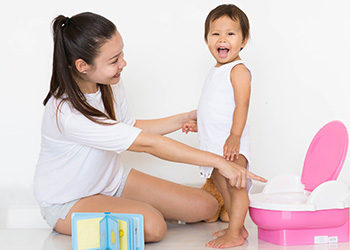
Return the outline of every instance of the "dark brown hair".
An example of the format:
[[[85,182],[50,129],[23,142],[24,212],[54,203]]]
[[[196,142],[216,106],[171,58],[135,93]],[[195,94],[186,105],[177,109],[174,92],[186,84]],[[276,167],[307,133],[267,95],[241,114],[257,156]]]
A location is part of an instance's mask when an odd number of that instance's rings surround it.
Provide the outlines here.
[[[79,73],[75,65],[76,59],[83,59],[88,65],[94,65],[94,59],[99,53],[101,46],[114,35],[117,29],[115,25],[107,19],[99,15],[89,12],[85,12],[76,15],[70,18],[60,15],[55,18],[52,23],[54,46],[52,75],[50,85],[50,89],[43,102],[44,106],[52,96],[62,99],[58,107],[56,113],[64,101],[69,101],[73,107],[90,120],[100,124],[112,124],[102,121],[108,119],[116,120],[114,108],[114,100],[112,90],[109,85],[98,84],[101,92],[102,98],[107,114],[106,114],[90,105],[73,77],[79,77]]]
[[[226,16],[230,18],[235,21],[239,21],[241,28],[243,39],[248,39],[249,37],[250,27],[248,18],[244,12],[236,6],[232,4],[222,4],[224,5],[220,5],[211,11],[208,15],[205,22],[205,32],[204,36],[206,41],[207,41],[207,37],[210,29],[210,24],[214,21],[224,16]]]

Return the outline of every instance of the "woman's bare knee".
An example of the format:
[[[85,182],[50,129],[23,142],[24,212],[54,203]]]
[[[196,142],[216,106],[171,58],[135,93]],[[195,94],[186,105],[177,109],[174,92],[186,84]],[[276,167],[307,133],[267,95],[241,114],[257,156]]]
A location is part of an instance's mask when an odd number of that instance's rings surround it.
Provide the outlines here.
[[[187,222],[192,223],[208,219],[212,217],[216,214],[218,207],[218,203],[216,199],[211,195],[207,192],[203,190],[196,190],[196,192],[194,192],[187,198],[191,201],[190,202],[187,206],[186,213],[183,214],[182,218],[178,218],[181,220]]]
[[[216,199],[211,195],[209,193],[205,192],[205,196],[204,196],[200,199],[198,199],[199,205],[202,209],[200,210],[201,212],[200,217],[201,215],[201,220],[205,220],[213,217],[216,213],[218,209],[218,203]]]
[[[218,201],[211,195],[209,195],[211,196],[207,198],[209,199],[205,199],[203,204],[204,208],[204,212],[203,217],[205,217],[204,221],[205,220],[211,218],[216,214],[219,207]]]
[[[58,220],[54,229],[56,232],[67,235],[71,235],[71,223],[70,216],[67,215],[66,219],[58,219]]]
[[[154,211],[150,211],[145,214],[144,215],[144,225],[145,241],[148,242],[157,242],[163,239],[164,236],[167,230],[167,226],[165,221],[162,215],[158,210],[154,209]]]

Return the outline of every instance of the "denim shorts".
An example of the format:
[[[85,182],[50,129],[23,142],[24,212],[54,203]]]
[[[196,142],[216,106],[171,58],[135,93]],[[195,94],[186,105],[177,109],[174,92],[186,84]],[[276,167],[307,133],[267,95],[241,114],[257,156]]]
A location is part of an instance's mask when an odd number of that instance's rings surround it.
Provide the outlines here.
[[[54,229],[59,218],[64,220],[71,209],[80,199],[77,199],[63,204],[57,204],[51,205],[47,207],[41,207],[41,213],[44,219],[52,229]],[[120,197],[123,191],[127,179],[129,174],[132,169],[130,168],[125,168],[124,171],[120,186],[119,187],[116,192],[113,196],[116,197]]]

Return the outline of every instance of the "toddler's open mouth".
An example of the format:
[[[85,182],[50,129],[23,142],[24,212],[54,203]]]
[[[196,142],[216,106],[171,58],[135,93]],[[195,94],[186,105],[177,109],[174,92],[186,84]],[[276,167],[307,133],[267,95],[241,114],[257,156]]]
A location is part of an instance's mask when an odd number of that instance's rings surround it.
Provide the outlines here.
[[[224,47],[219,47],[218,50],[218,54],[220,58],[224,58],[227,57],[229,51],[230,50]]]

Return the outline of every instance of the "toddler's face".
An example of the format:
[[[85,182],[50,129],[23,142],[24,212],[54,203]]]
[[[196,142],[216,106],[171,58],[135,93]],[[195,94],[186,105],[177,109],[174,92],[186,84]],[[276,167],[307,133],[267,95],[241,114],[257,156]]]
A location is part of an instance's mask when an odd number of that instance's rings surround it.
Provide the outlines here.
[[[217,67],[240,59],[239,54],[240,50],[246,45],[247,41],[248,40],[243,38],[239,21],[235,21],[230,18],[226,16],[224,16],[212,22],[211,22],[209,31],[207,39],[207,44],[209,49],[211,53],[217,61]]]

